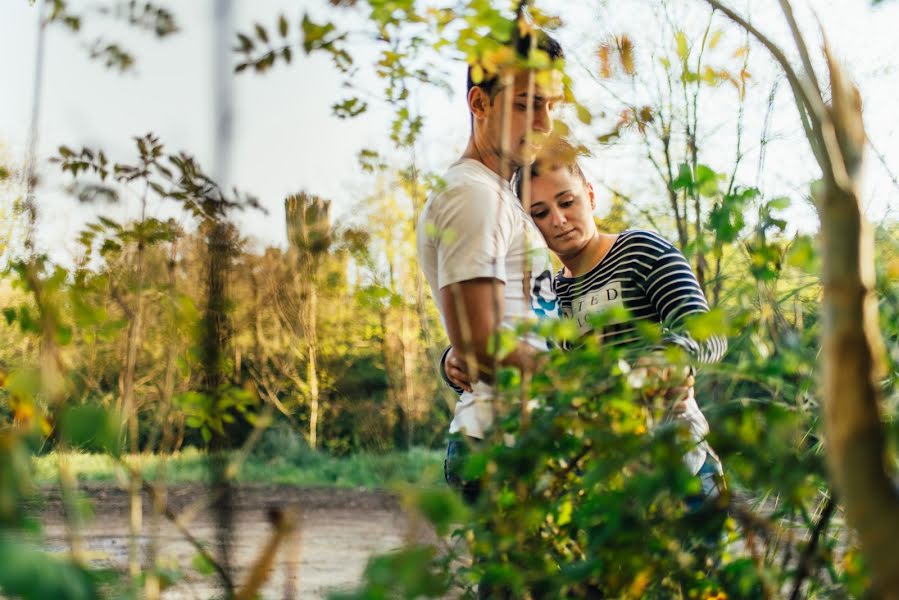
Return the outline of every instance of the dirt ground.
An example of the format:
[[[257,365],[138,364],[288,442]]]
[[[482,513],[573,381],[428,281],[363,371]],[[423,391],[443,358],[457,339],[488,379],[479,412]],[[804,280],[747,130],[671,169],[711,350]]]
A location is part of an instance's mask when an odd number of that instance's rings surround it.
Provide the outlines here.
[[[264,599],[299,598],[306,599],[325,598],[329,591],[352,588],[358,583],[369,556],[401,547],[408,540],[433,541],[434,537],[419,521],[404,512],[395,496],[387,492],[328,488],[298,488],[286,486],[241,486],[235,495],[235,528],[232,540],[232,553],[238,585],[246,580],[250,567],[270,538],[273,529],[268,516],[271,508],[291,506],[300,508],[301,524],[296,533],[280,547],[273,570],[261,592]],[[82,528],[84,550],[91,564],[127,572],[130,510],[127,493],[112,485],[88,485],[80,489],[92,500],[94,515]],[[172,523],[163,517],[158,520],[159,557],[165,563],[177,567],[183,577],[176,584],[161,593],[164,599],[206,599],[221,596],[216,575],[201,575],[191,565],[197,552]],[[211,496],[208,488],[198,485],[181,485],[168,488],[168,504],[175,514],[179,514],[192,535],[212,547],[215,543],[215,526],[209,507]],[[49,489],[41,512],[46,549],[66,553],[69,549],[69,539],[58,492]],[[145,496],[143,502],[143,536],[140,540],[143,560],[148,548],[152,523],[149,499]]]

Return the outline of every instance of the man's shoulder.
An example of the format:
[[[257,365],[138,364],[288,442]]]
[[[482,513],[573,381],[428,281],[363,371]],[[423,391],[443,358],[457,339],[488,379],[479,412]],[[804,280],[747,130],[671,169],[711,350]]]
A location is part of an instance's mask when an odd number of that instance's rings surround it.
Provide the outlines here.
[[[510,196],[511,192],[507,185],[504,187],[500,178],[476,161],[470,160],[462,160],[452,165],[443,176],[440,187],[432,192],[422,214],[422,220],[448,220],[483,218],[489,216],[493,218],[502,216],[501,220],[505,221],[514,210],[514,197]]]
[[[476,161],[468,159],[463,159],[450,166],[443,177],[442,184],[432,195],[432,199],[436,202],[442,202],[460,197],[473,198],[486,202],[497,202],[508,192],[497,175]]]

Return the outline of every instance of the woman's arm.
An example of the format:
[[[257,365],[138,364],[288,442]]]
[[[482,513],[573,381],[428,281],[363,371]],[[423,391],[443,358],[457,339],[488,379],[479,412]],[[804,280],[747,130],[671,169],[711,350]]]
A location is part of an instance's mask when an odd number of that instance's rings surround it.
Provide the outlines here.
[[[694,339],[687,330],[685,324],[689,316],[707,313],[709,309],[707,301],[691,268],[681,252],[673,246],[669,246],[658,258],[645,275],[644,288],[647,296],[659,315],[663,329],[663,343],[676,345],[686,351],[693,361],[699,364],[711,364],[721,360],[727,349],[727,338],[722,335],[713,335],[702,341]]]

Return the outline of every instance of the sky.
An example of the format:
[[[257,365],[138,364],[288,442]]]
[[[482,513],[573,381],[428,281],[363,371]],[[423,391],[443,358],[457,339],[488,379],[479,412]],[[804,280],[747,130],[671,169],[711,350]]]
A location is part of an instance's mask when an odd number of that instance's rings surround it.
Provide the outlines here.
[[[77,232],[98,213],[125,220],[139,215],[135,200],[112,206],[80,205],[65,192],[66,179],[44,161],[59,145],[101,147],[115,160],[133,160],[133,137],[153,130],[171,151],[185,150],[207,166],[213,161],[213,0],[158,3],[173,11],[182,31],[162,40],[125,28],[97,14],[87,19],[84,31],[77,37],[59,27],[48,28],[39,132],[39,245],[60,261],[77,252]],[[395,150],[387,140],[391,108],[378,99],[383,86],[372,73],[376,43],[363,41],[351,50],[361,68],[354,82],[370,93],[369,111],[357,119],[340,120],[331,114],[331,103],[348,95],[339,76],[324,55],[299,56],[290,66],[280,64],[265,74],[244,73],[233,80],[235,114],[230,183],[259,197],[268,212],[237,213],[233,219],[256,246],[285,245],[283,197],[302,190],[334,200],[336,219],[350,218],[374,186],[372,176],[362,172],[355,157],[361,148],[376,148],[396,166],[405,165],[410,155]],[[800,22],[813,40],[819,37],[812,9],[862,91],[870,138],[887,166],[870,154],[863,197],[872,220],[888,215],[899,191],[892,174],[899,173],[899,121],[895,116],[895,93],[899,88],[899,43],[894,31],[899,19],[899,0],[887,1],[875,9],[863,0],[820,0],[795,3]],[[595,44],[607,34],[628,32],[642,50],[641,40],[666,33],[653,30],[648,0],[606,1],[569,0],[537,3],[549,11],[561,10],[567,25],[557,33],[569,53],[576,94],[597,116],[591,131],[579,130],[575,134],[596,149],[586,168],[590,177],[608,187],[629,190],[638,201],[650,203],[658,192],[635,137],[608,148],[596,145],[594,136],[616,120],[613,93],[627,93],[627,88],[595,81]],[[24,160],[33,87],[37,14],[27,0],[0,0],[0,157],[17,166]],[[746,154],[738,179],[759,185],[767,196],[788,195],[801,199],[816,170],[798,125],[787,85],[781,85],[776,97],[765,167],[757,179],[758,140],[745,139]],[[415,151],[419,168],[440,172],[461,154],[467,140],[468,120],[464,99],[465,64],[449,54],[437,59],[455,89],[452,95],[435,88],[413,88],[414,103],[426,114],[426,125]],[[321,21],[336,14],[342,27],[363,32],[365,22],[354,12],[334,13],[325,0],[234,0],[234,28],[245,32],[257,21],[272,27],[281,11],[296,25],[305,11]],[[724,88],[712,91],[702,114],[711,166],[725,169],[733,157],[736,96]],[[761,50],[752,52],[750,67],[753,77],[747,101],[747,133],[760,130],[767,95],[777,70]],[[138,60],[134,73],[118,74],[89,59],[85,44],[101,35],[128,48]],[[753,21],[786,46],[790,38],[775,0],[756,0],[752,5]],[[709,13],[700,0],[669,1],[673,20],[697,35]],[[814,212],[800,201],[787,214],[796,229],[814,229]],[[721,61],[743,42],[732,28],[722,41]],[[170,205],[150,209],[157,217],[175,214]],[[70,1],[72,9],[80,12],[94,3]],[[739,0],[731,5],[744,10],[749,3]]]

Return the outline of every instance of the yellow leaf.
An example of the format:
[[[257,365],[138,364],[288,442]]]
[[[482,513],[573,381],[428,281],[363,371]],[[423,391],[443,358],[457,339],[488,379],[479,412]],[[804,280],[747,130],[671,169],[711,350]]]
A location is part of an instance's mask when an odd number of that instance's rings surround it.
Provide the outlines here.
[[[514,64],[516,56],[513,49],[507,46],[501,46],[497,48],[483,52],[480,63],[486,72],[491,74],[495,73],[502,67]]]
[[[629,596],[635,598],[639,598],[643,596],[643,593],[651,580],[652,572],[651,568],[647,567],[640,571],[631,583],[629,591]]]
[[[899,278],[899,257],[898,257],[891,260],[888,266],[887,271],[888,278],[895,280]]]
[[[734,58],[738,58],[743,56],[749,52],[749,47],[747,46],[742,46],[735,51],[733,56]]]
[[[477,64],[472,67],[471,72],[472,80],[474,84],[478,84],[482,82],[484,78],[484,71],[480,64]]]
[[[709,43],[709,48],[714,49],[719,42],[722,36],[722,30],[717,30],[713,33]]]
[[[681,61],[686,61],[689,52],[686,35],[682,31],[678,31],[676,35],[677,54]]]
[[[600,76],[603,78],[609,78],[611,75],[611,64],[610,57],[611,47],[607,44],[601,44],[597,52],[600,63]]]
[[[559,507],[558,520],[557,522],[559,526],[563,526],[571,522],[572,508],[572,504],[570,499],[566,499]]]
[[[633,43],[627,35],[622,35],[617,41],[618,49],[622,66],[626,74],[631,75],[635,75],[634,48]]]
[[[520,18],[517,23],[520,35],[523,38],[531,32],[532,28],[528,21],[524,18]]]

